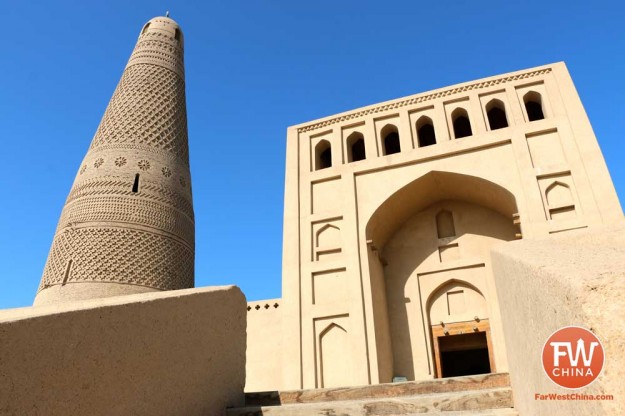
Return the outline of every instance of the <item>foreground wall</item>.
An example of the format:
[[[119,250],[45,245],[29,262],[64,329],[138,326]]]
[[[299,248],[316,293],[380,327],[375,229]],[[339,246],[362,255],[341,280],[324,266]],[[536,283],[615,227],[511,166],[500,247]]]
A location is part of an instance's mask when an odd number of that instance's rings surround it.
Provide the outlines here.
[[[625,230],[622,225],[610,231],[589,233],[571,232],[556,238],[541,240],[523,240],[499,245],[493,251],[493,265],[500,304],[511,379],[516,407],[522,416],[551,415],[616,415],[625,407],[625,359],[622,354],[625,342]],[[606,356],[603,374],[590,387],[577,390],[566,390],[555,385],[544,373],[541,362],[542,346],[553,331],[568,325],[582,326],[593,331],[602,342]],[[536,401],[533,395],[551,393],[567,394],[575,392],[585,394],[614,394],[615,401]]]
[[[282,356],[283,346],[281,298],[249,302],[247,308],[247,341],[246,364],[246,377],[245,392],[253,392],[283,389],[282,378]]]
[[[240,290],[233,286],[228,286],[133,295],[48,306],[0,311],[0,414],[19,415],[223,415],[225,407],[243,405],[243,389],[245,377],[246,301]]]

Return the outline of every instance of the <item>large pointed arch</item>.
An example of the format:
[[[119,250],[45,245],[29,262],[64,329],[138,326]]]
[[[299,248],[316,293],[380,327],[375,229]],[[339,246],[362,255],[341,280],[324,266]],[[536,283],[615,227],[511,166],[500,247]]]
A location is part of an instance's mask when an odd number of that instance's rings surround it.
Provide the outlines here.
[[[400,225],[404,223],[411,215],[438,201],[445,200],[460,200],[483,206],[512,219],[513,214],[518,212],[515,196],[502,186],[488,180],[474,176],[456,173],[439,171],[431,171],[396,191],[383,202],[378,207],[367,221],[365,229],[367,240],[371,240],[380,251],[386,242]]]

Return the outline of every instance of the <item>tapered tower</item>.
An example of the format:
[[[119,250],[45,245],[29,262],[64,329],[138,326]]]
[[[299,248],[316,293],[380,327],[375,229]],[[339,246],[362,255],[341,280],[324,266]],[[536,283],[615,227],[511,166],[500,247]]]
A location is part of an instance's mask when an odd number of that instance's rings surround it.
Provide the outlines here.
[[[142,27],[137,43],[77,174],[61,215],[34,305],[153,291],[189,288],[194,286],[194,220],[189,163],[183,54],[184,44],[182,31],[175,21],[167,17],[156,17]]]

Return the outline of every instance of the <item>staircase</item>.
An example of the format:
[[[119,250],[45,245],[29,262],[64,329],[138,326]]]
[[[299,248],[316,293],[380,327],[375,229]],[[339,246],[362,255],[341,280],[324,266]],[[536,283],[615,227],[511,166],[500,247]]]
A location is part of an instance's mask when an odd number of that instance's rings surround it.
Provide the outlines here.
[[[519,416],[513,408],[512,393],[507,373],[489,374],[410,382],[374,385],[358,387],[332,388],[278,392],[246,393],[246,407],[227,409],[227,416],[259,416],[263,415],[278,416],[286,415],[309,416],[329,416],[420,415],[424,413],[441,413],[441,416]]]

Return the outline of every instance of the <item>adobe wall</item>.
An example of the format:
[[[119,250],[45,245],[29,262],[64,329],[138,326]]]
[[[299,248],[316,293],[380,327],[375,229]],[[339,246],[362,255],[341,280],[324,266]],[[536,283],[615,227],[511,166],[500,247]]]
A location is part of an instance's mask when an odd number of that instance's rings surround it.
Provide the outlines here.
[[[282,344],[283,340],[282,329],[282,312],[280,299],[270,299],[261,301],[249,302],[247,308],[247,340],[246,363],[246,375],[245,392],[253,392],[282,389]]]
[[[244,403],[246,302],[243,293],[234,285],[123,296],[56,305],[15,309],[0,311],[0,414],[23,415],[174,415],[222,415],[226,406],[238,406]]]
[[[625,327],[623,320],[625,312],[625,228],[622,224],[612,230],[600,232],[568,232],[557,238],[538,240],[521,240],[496,246],[492,252],[493,267],[497,291],[499,298],[515,405],[521,416],[568,414],[597,416],[620,414],[617,410],[625,408],[625,360],[622,355],[625,338]],[[555,330],[570,325],[581,326],[592,330],[602,342],[606,354],[604,372],[590,387],[579,390],[569,390],[556,386],[544,373],[541,362],[541,354],[544,343]],[[599,402],[583,401],[535,401],[534,393],[554,393],[565,394],[574,392],[589,394],[613,394],[616,400]]]
[[[395,299],[389,299],[389,272],[405,260],[382,261],[386,243],[392,240],[406,221],[439,201],[468,202],[502,216],[514,230],[514,238],[541,238],[574,229],[591,229],[615,222],[622,217],[620,205],[591,126],[564,63],[557,63],[482,79],[377,104],[294,126],[287,129],[283,254],[282,317],[284,366],[282,385],[289,389],[333,387],[383,383],[396,376],[434,377],[432,360],[421,361],[428,347],[428,331],[423,331],[424,322],[408,325],[411,346],[399,355],[421,362],[411,370],[394,362],[402,340],[392,338],[399,332],[393,329],[397,308],[414,309],[413,299],[418,290],[401,297],[402,286],[395,285]],[[455,279],[467,283],[484,278],[498,372],[507,370],[499,319],[499,310],[488,258],[488,239],[480,241],[459,236],[451,240],[431,238],[429,257],[435,261],[414,265],[408,285],[420,280]],[[459,258],[448,261],[439,256],[439,250],[459,243]],[[435,143],[422,144],[424,119],[435,135]],[[505,126],[490,122],[493,105],[504,115]],[[455,130],[458,119],[471,124],[470,136]],[[532,115],[530,103],[540,107],[540,117]],[[389,140],[397,146],[394,152],[386,148]],[[484,268],[480,278],[477,267]]]

